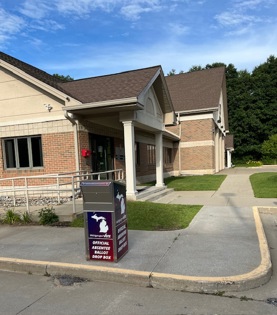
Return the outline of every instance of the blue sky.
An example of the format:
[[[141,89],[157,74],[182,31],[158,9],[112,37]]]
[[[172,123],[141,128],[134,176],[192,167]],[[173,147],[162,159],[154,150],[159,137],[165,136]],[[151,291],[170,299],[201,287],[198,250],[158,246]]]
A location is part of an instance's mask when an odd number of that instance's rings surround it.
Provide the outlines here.
[[[187,71],[193,66],[217,62],[232,63],[239,70],[246,69],[251,72],[254,67],[264,62],[271,55],[277,56],[277,0],[0,0],[0,50],[50,73],[57,73],[71,76],[75,79],[114,73],[157,65],[161,65],[166,75],[171,69]]]

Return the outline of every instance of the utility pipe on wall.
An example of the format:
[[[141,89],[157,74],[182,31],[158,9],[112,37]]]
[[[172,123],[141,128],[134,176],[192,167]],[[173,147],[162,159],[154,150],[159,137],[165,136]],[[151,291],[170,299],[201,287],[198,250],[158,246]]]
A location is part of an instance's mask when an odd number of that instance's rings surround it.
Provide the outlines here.
[[[69,120],[71,123],[74,129],[74,145],[75,155],[76,167],[76,171],[79,172],[80,170],[80,164],[79,149],[78,132],[78,125],[77,120],[72,117],[74,116],[70,116],[68,112],[66,110],[64,113],[65,118]]]

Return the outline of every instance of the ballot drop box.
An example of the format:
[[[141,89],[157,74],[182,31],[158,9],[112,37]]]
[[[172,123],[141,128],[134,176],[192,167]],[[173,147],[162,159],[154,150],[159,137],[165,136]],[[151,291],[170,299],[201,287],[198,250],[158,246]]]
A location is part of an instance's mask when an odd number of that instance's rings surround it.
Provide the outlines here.
[[[119,182],[108,180],[88,180],[80,182],[80,185],[83,197],[84,223],[85,229],[86,256],[88,260],[92,260],[116,262],[126,254],[128,250],[128,234],[127,223],[126,200],[126,189],[125,185]]]

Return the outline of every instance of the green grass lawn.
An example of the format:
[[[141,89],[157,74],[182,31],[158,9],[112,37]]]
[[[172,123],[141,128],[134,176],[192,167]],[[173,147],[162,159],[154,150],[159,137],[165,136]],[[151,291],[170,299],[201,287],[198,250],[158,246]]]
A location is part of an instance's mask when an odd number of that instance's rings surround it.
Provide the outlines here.
[[[250,181],[254,192],[254,196],[258,198],[277,198],[277,173],[275,172],[266,172],[264,173],[260,173],[252,174],[250,177]]]
[[[190,223],[194,217],[202,207],[201,205],[184,205],[162,204],[149,202],[129,201],[127,204],[128,228],[132,230],[173,230],[186,228]],[[226,175],[205,175],[201,176],[189,176],[171,177],[164,180],[168,188],[173,188],[177,191],[206,191],[211,190],[216,191],[220,186],[226,177]],[[72,222],[72,226],[83,226],[83,219],[79,218]],[[156,183],[148,183],[148,185],[153,185]]]
[[[170,177],[165,179],[165,184],[166,184],[168,188],[174,188],[174,190],[179,191],[202,191],[217,190],[225,179],[227,175],[205,175],[201,176],[190,176]]]
[[[173,230],[186,228],[190,223],[194,217],[203,206],[197,205],[181,205],[165,204],[146,202],[140,202],[136,201],[134,202],[128,202],[127,206],[128,224],[128,229],[139,230],[148,230],[152,231],[157,230]]]
[[[149,202],[129,201],[127,203],[127,207],[128,229],[133,230],[146,230],[150,231],[165,230],[172,230],[183,229],[187,227],[190,223],[194,217],[202,207],[201,205],[178,205],[153,203]],[[71,227],[84,227],[83,217],[79,217],[72,222]]]

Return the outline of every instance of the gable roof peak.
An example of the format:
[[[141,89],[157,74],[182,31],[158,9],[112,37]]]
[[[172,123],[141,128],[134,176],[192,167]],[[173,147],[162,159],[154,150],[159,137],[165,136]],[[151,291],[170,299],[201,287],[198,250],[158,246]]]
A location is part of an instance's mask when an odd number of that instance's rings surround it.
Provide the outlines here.
[[[159,65],[155,66],[154,66],[142,68],[130,70],[123,71],[115,73],[108,74],[104,74],[96,76],[87,77],[78,79],[75,79],[74,82],[83,81],[85,80],[105,78],[110,77],[122,75],[128,75],[129,73],[133,73],[142,71],[146,70],[157,69],[157,70],[161,69],[161,66]],[[74,81],[69,81],[67,82],[59,82],[62,84],[66,84]]]
[[[208,109],[217,107],[219,103],[222,89],[225,88],[225,67],[216,67],[213,68],[190,72],[177,75],[167,76],[166,80],[171,97],[176,111],[178,112],[182,112]]]
[[[111,74],[93,77],[76,80],[59,84],[64,90],[69,92],[77,99],[83,103],[88,103],[127,98],[134,97],[138,97],[151,81],[158,74],[162,73],[161,66],[155,66],[151,67]]]

